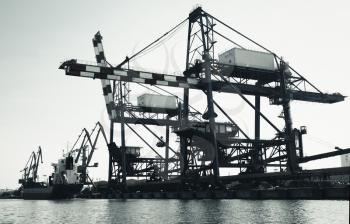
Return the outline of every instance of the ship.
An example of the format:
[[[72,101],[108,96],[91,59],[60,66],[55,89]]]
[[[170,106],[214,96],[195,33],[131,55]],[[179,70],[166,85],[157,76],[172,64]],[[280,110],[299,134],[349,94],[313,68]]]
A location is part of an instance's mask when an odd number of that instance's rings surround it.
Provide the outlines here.
[[[83,185],[80,181],[80,178],[78,172],[78,167],[75,163],[73,157],[69,154],[59,159],[57,163],[52,163],[54,171],[49,177],[47,182],[41,182],[37,181],[38,179],[37,172],[39,164],[40,158],[42,163],[42,157],[41,148],[39,147],[38,153],[32,152],[32,153],[23,171],[23,178],[19,180],[19,183],[23,185],[20,187],[22,198],[25,199],[63,199],[72,198],[79,194],[83,187]]]

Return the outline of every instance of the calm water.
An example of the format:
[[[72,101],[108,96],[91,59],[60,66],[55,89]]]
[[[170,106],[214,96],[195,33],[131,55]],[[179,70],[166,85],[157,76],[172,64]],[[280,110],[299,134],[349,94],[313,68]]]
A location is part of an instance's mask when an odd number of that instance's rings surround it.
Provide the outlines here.
[[[161,224],[164,223],[311,223],[344,224],[349,223],[349,201],[341,201],[283,200],[264,200],[260,201],[250,200],[191,200],[187,201],[181,200],[143,200],[139,199],[117,200],[92,200],[77,199],[73,200],[47,201],[0,200],[0,223],[25,223],[38,224],[61,223],[153,223]]]

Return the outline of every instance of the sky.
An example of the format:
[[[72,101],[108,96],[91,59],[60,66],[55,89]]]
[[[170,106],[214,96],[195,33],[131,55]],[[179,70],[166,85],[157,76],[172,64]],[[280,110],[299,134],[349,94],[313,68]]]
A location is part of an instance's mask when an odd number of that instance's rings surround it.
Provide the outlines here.
[[[63,71],[58,69],[60,62],[72,58],[95,61],[91,39],[97,31],[101,31],[107,60],[115,65],[158,37],[188,16],[189,12],[198,4],[206,11],[282,56],[294,67],[321,90],[327,92],[339,92],[346,96],[350,95],[349,86],[348,53],[350,49],[350,31],[349,27],[350,15],[350,1],[323,1],[279,1],[275,0],[257,1],[250,0],[194,1],[190,0],[168,1],[153,0],[145,1],[48,1],[34,1],[2,0],[0,4],[0,47],[1,51],[0,74],[0,188],[15,188],[24,166],[31,152],[38,149],[39,144],[43,149],[43,163],[39,170],[39,175],[50,174],[51,170],[50,164],[57,161],[63,151],[71,147],[83,127],[91,129],[97,121],[101,121],[108,133],[108,121],[100,81],[66,76]],[[345,148],[349,148],[349,100],[331,105],[300,102],[292,102],[292,113],[294,127],[307,126],[309,132],[304,138],[304,149],[306,156],[331,151],[337,146]],[[185,52],[187,29],[186,24],[171,40],[143,57],[135,61],[130,65],[153,71],[160,71],[170,73],[181,73],[185,67]],[[249,134],[253,137],[253,111],[237,97],[215,94],[216,99]],[[105,143],[100,141],[93,161],[99,161],[100,166],[90,172],[94,179],[107,179],[108,155]],[[303,168],[308,169],[340,166],[340,158],[336,157],[303,164]],[[282,108],[268,105],[268,101],[264,98],[262,108],[266,115],[281,126],[282,122],[276,118]],[[192,105],[204,112],[205,97],[194,90],[191,94]],[[142,145],[129,131],[127,135],[127,145]],[[132,101],[146,90],[132,85]],[[266,124],[262,124],[263,137],[270,137],[274,134]],[[217,48],[217,53],[233,47],[227,44]],[[146,137],[150,137],[143,129],[139,129]],[[152,155],[146,148],[143,155]],[[157,132],[161,132],[162,128],[152,127]]]

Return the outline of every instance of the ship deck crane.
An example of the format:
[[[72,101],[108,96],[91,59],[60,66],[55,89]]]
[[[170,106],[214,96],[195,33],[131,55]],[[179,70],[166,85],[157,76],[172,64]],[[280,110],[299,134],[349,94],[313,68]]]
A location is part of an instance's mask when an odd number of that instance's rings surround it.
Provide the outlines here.
[[[69,155],[75,156],[74,162],[78,164],[81,159],[81,165],[78,166],[78,173],[80,173],[80,182],[84,184],[93,184],[93,182],[88,174],[87,169],[93,167],[98,167],[98,163],[90,164],[95,151],[97,148],[97,143],[101,134],[107,146],[108,142],[103,126],[98,121],[90,133],[86,128],[82,130],[74,144],[69,152]]]
[[[42,158],[42,150],[40,146],[39,146],[37,152],[32,152],[23,170],[20,171],[23,172],[23,176],[22,179],[19,180],[19,183],[24,185],[37,182],[38,176],[38,169],[40,162],[43,163]]]

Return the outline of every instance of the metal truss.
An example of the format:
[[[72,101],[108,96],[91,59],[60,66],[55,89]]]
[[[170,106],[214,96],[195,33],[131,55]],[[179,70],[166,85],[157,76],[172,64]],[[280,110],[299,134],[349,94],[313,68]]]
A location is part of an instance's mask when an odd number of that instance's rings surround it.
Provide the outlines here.
[[[271,51],[204,11],[199,7],[192,11],[187,19],[188,23],[188,29],[186,59],[186,67],[183,74],[173,75],[136,70],[125,66],[132,59],[178,27],[183,21],[158,39],[117,66],[113,66],[106,61],[100,33],[96,34],[93,40],[97,64],[81,62],[75,59],[68,60],[61,64],[60,69],[65,70],[66,75],[82,77],[101,80],[104,95],[111,124],[109,147],[110,157],[109,182],[115,182],[126,187],[126,177],[143,177],[151,181],[159,181],[180,176],[185,184],[201,176],[211,176],[216,184],[222,168],[236,168],[241,173],[259,174],[267,172],[267,167],[277,167],[281,171],[295,173],[300,171],[299,163],[307,161],[303,156],[302,135],[307,133],[304,127],[298,129],[293,127],[290,111],[290,102],[294,100],[329,104],[343,101],[345,97],[338,93],[331,94],[323,93],[281,58]],[[215,30],[216,25],[221,25],[245,38],[265,51],[274,55],[277,69],[270,70],[222,64],[215,57],[214,45],[218,44],[216,38],[219,37],[229,41],[240,48],[244,47]],[[130,90],[129,83],[135,83],[146,88],[165,86],[183,89],[183,97],[177,109],[171,110],[160,108],[148,108],[132,105],[129,101]],[[241,97],[255,112],[255,132],[254,137],[248,136],[244,131],[224,109],[213,99],[213,92],[219,92],[235,94]],[[125,146],[125,134],[126,128],[136,134],[157,156],[150,158],[143,158],[141,153],[130,153],[132,146]],[[270,104],[282,106],[284,127],[278,127],[260,111],[261,97],[269,98]],[[202,90],[207,100],[207,110],[203,113],[191,111],[190,93],[191,89]],[[159,154],[158,150],[134,130],[132,125],[141,125],[159,140],[159,146],[165,148],[165,157]],[[268,139],[260,139],[260,123],[261,117],[276,131],[276,135]],[[179,149],[172,149],[169,145],[169,135],[170,129],[179,136]],[[166,126],[165,140],[150,129],[149,125]],[[114,123],[121,124],[120,147],[114,141]],[[230,121],[225,123],[216,121],[216,110],[221,112]],[[254,103],[248,100],[247,95],[256,97]]]

